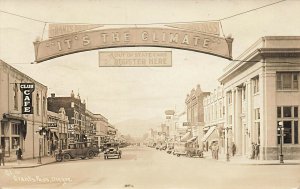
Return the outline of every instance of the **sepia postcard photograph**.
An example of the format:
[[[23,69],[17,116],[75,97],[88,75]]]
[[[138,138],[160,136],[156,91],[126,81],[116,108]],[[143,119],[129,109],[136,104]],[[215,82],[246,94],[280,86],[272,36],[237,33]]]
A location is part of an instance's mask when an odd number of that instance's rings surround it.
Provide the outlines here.
[[[0,189],[204,189],[300,189],[300,117],[300,0],[95,0],[0,0]]]

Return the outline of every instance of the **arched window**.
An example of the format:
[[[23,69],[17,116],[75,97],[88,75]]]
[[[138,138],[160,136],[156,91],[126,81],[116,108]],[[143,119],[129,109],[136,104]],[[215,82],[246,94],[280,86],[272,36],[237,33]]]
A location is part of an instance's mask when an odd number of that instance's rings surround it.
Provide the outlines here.
[[[37,115],[40,115],[40,111],[39,106],[40,108],[40,102],[39,104],[40,100],[40,97],[38,93],[37,92],[36,99],[36,111]]]
[[[13,87],[14,95],[13,94],[14,102],[14,110],[18,110],[18,86],[16,82]]]

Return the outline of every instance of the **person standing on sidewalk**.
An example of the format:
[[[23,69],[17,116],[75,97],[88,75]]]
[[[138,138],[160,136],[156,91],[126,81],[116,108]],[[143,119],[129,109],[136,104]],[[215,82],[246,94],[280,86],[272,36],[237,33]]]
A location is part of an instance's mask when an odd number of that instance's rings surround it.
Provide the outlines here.
[[[4,167],[5,165],[4,159],[5,153],[4,148],[2,148],[1,144],[0,147],[0,167],[2,162]]]
[[[218,156],[219,148],[218,142],[216,142],[215,145],[215,159],[218,160]]]
[[[19,165],[21,163],[22,155],[22,151],[20,147],[18,145],[18,149],[16,150],[17,162]]]
[[[257,144],[255,146],[255,159],[258,160],[259,158],[259,146],[261,145]]]
[[[232,144],[232,157],[234,157],[236,153],[236,146],[234,142]]]

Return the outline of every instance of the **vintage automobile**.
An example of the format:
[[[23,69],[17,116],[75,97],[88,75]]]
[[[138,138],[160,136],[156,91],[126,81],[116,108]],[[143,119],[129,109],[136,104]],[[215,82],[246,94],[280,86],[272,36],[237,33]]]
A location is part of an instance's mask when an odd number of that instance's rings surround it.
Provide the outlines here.
[[[56,161],[68,160],[73,159],[79,158],[83,159],[87,158],[91,159],[93,158],[99,154],[99,147],[95,144],[90,143],[92,142],[79,142],[77,143],[71,143],[68,145],[68,149],[62,150],[61,150],[58,152],[57,153],[55,157],[56,157]]]
[[[113,157],[118,157],[116,158],[120,159],[122,155],[122,151],[119,148],[119,143],[113,142],[112,143],[108,143],[104,144],[104,159],[107,159]]]
[[[169,155],[170,154],[173,152],[174,148],[174,143],[168,143],[166,151]]]
[[[186,146],[186,151],[187,151],[186,155],[189,157],[197,157],[202,158],[203,156],[203,150],[200,149],[198,144],[197,143],[193,143],[193,142],[191,143],[187,143]]]
[[[173,155],[177,155],[178,157],[182,155],[186,155],[187,154],[186,143],[184,142],[178,142],[174,144],[174,146]]]
[[[167,143],[162,143],[159,149],[162,150],[166,150],[167,148]]]

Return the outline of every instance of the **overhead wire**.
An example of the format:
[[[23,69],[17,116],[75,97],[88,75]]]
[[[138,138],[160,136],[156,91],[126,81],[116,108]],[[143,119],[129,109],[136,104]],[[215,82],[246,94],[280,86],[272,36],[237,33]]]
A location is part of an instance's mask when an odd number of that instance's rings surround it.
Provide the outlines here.
[[[275,5],[281,3],[288,0],[281,0],[273,3],[271,3],[255,8],[242,12],[229,16],[219,19],[211,20],[193,21],[174,22],[157,22],[142,24],[130,23],[126,24],[122,23],[108,24],[101,24],[104,25],[133,25],[137,26],[142,25],[156,25],[175,24],[184,24],[201,22],[216,21],[221,21],[233,18],[241,15],[246,14],[250,12],[256,11],[260,9]],[[0,9],[0,12],[3,13],[15,16],[26,19],[42,23],[65,24],[97,24],[95,23],[67,23],[63,22],[47,21],[33,18],[10,12],[6,11]]]

